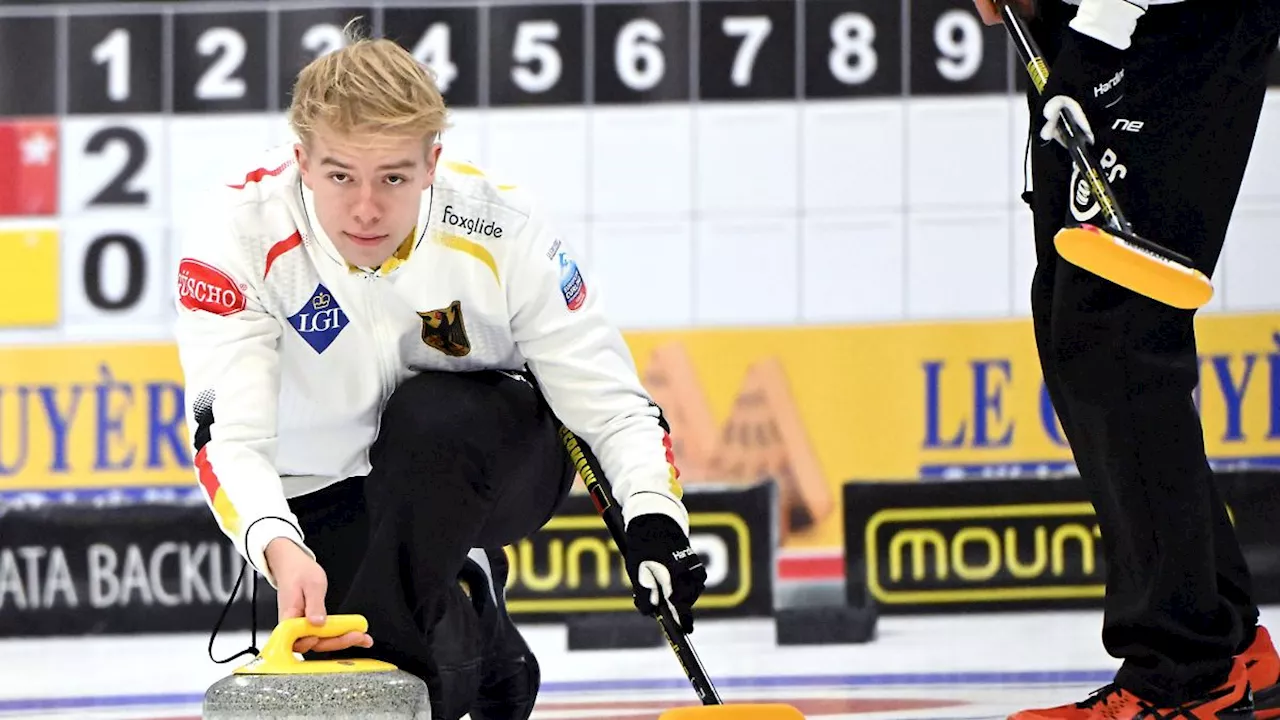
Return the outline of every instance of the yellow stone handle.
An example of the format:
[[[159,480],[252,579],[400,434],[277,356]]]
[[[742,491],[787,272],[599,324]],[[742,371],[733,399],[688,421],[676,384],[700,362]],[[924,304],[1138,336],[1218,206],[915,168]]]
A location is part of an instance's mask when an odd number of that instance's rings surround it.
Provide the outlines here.
[[[371,658],[334,659],[326,660],[305,660],[296,655],[293,650],[295,644],[301,637],[316,636],[322,638],[338,637],[350,632],[368,633],[368,623],[365,617],[357,614],[343,615],[330,615],[322,625],[315,625],[304,618],[294,618],[282,621],[275,628],[257,657],[232,672],[237,675],[295,675],[393,671],[397,669],[394,664]]]
[[[314,636],[325,638],[339,637],[349,632],[368,632],[368,622],[364,616],[356,614],[327,616],[323,625],[315,625],[305,618],[290,618],[279,623],[271,634],[260,653],[260,657],[266,665],[277,667],[290,664],[297,664],[302,662],[295,657],[293,650],[296,641],[303,637]]]

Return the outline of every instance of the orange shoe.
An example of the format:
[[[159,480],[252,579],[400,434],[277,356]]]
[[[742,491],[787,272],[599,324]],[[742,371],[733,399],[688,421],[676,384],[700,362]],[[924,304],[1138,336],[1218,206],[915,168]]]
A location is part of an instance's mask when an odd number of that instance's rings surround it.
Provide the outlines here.
[[[1202,697],[1174,707],[1158,707],[1115,685],[1109,685],[1097,691],[1083,702],[1051,708],[1021,711],[1010,716],[1008,720],[1255,720],[1254,703],[1244,663],[1238,660],[1233,667],[1227,682]]]
[[[1277,683],[1280,678],[1280,657],[1266,628],[1258,625],[1256,639],[1239,657],[1246,667],[1250,684],[1254,690],[1255,711],[1257,720],[1280,720],[1280,687]]]

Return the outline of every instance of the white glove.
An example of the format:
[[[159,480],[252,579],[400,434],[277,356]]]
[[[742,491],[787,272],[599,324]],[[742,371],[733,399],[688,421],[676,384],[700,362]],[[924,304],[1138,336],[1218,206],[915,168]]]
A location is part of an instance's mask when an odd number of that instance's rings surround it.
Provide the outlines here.
[[[1042,140],[1046,142],[1055,140],[1066,148],[1067,144],[1059,122],[1059,114],[1065,110],[1083,132],[1088,144],[1092,145],[1095,140],[1094,134],[1082,107],[1075,99],[1062,95],[1058,95],[1048,100],[1045,105],[1043,113],[1045,122],[1039,133]]]
[[[643,587],[649,589],[649,603],[656,608],[661,599],[665,599],[674,619],[680,617],[675,607],[671,602],[673,591],[670,571],[660,563],[653,561],[642,561],[639,566],[637,572],[639,584]]]

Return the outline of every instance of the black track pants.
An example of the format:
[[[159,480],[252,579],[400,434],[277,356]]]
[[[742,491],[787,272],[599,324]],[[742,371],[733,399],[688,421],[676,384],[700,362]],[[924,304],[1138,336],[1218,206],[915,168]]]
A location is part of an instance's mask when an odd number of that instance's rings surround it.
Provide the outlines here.
[[[306,539],[328,576],[327,611],[365,614],[375,647],[345,654],[380,658],[425,679],[432,693],[433,717],[458,717],[473,701],[480,674],[477,666],[493,629],[483,627],[457,582],[471,548],[497,549],[532,534],[549,520],[568,492],[574,475],[558,435],[559,424],[534,386],[499,372],[425,373],[406,381],[389,400],[371,456],[371,473],[289,501],[301,521]]]
[[[1175,702],[1201,693],[1225,680],[1233,655],[1251,640],[1259,612],[1251,599],[1249,574],[1206,460],[1201,423],[1191,395],[1199,376],[1192,312],[1173,309],[1102,280],[1057,257],[1052,238],[1063,225],[1106,223],[1060,145],[1039,140],[1042,103],[1031,93],[1032,204],[1038,263],[1032,286],[1034,330],[1047,387],[1098,515],[1108,564],[1103,641],[1108,652],[1124,661],[1116,682],[1153,701]],[[1203,272],[1213,275],[1251,150],[1265,90],[1265,72],[1276,42],[1275,2],[1190,0],[1172,5],[1154,5],[1140,21],[1127,57],[1124,100],[1107,116],[1088,118],[1096,136],[1094,149],[1134,230],[1192,258]],[[1033,32],[1051,63],[1075,8],[1057,0],[1043,0]]]

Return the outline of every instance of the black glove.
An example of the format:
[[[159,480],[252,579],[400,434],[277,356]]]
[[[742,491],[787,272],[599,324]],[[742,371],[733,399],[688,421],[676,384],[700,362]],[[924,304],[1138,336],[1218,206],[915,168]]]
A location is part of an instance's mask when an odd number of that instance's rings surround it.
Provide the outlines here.
[[[705,588],[707,573],[702,561],[691,548],[689,539],[676,521],[663,513],[641,514],[631,519],[625,532],[627,546],[626,565],[635,592],[634,601],[638,610],[644,615],[656,615],[660,594],[666,598],[681,629],[687,634],[693,631],[692,607]]]
[[[1046,100],[1043,112],[1045,122],[1039,136],[1045,141],[1056,140],[1065,146],[1065,139],[1061,133],[1058,117],[1063,110],[1068,111],[1091,144],[1096,140],[1091,123],[1101,122],[1104,128],[1108,123],[1108,118],[1115,114],[1125,94],[1124,71],[1124,51],[1067,26],[1064,30],[1062,46],[1051,67],[1043,96]]]

